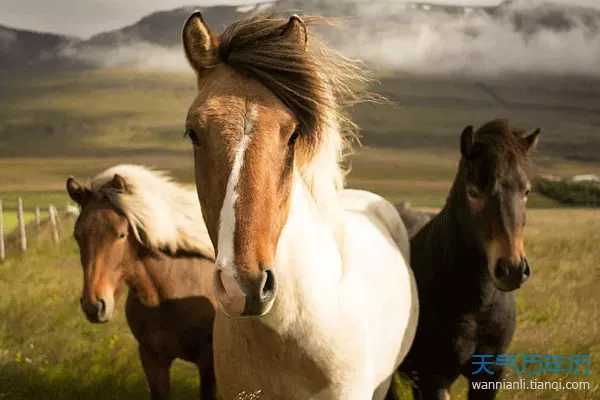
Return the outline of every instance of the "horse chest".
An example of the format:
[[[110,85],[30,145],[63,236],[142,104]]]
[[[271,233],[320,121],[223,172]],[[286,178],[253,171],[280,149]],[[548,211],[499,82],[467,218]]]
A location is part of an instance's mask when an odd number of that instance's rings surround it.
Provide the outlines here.
[[[219,387],[225,398],[236,398],[241,392],[254,393],[260,390],[261,398],[276,399],[303,399],[316,398],[329,390],[335,378],[325,359],[321,361],[308,353],[304,345],[293,337],[283,337],[269,327],[258,321],[230,321],[218,312],[215,323],[214,341],[215,357],[215,370]]]

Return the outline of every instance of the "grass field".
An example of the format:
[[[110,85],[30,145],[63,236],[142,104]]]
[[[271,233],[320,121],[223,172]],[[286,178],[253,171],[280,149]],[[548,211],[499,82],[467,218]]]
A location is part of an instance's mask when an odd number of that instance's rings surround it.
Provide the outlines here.
[[[76,246],[67,231],[60,248],[49,247],[46,243],[35,243],[31,252],[22,258],[13,256],[0,266],[0,399],[72,400],[77,398],[114,399],[146,399],[148,395],[145,380],[136,352],[136,344],[125,323],[122,304],[114,320],[107,324],[93,325],[87,322],[77,306],[83,279]],[[600,360],[600,315],[600,300],[597,294],[600,289],[600,255],[596,250],[600,234],[600,215],[592,210],[532,210],[529,214],[529,223],[526,233],[526,245],[533,270],[532,279],[517,293],[519,314],[517,332],[510,351],[517,354],[534,353],[568,356],[577,353],[592,353],[592,375],[545,374],[538,376],[522,376],[544,381],[585,381],[591,383],[591,390],[571,391],[504,391],[501,399],[544,399],[553,400],[598,398],[600,379],[596,366]],[[174,399],[196,399],[196,368],[178,361],[172,372]],[[453,392],[460,399],[464,399],[465,382],[458,382]],[[511,381],[520,378],[512,375]]]
[[[0,195],[5,207],[16,207],[16,197],[23,196],[25,209],[53,204],[59,207],[70,202],[64,190],[66,177],[73,175],[83,181],[117,163],[135,163],[168,170],[179,181],[192,182],[193,175],[189,142],[182,137],[184,113],[195,93],[192,74],[135,73],[121,69],[20,79],[0,77]],[[478,125],[494,117],[511,117],[529,127],[541,125],[544,130],[532,173],[549,173],[565,176],[587,173],[600,174],[598,87],[556,79],[549,83],[534,79],[484,83],[385,75],[380,90],[398,102],[397,107],[365,105],[354,108],[353,115],[362,128],[364,147],[351,157],[352,170],[348,178],[348,186],[378,192],[392,201],[407,201],[414,207],[438,208],[443,204],[455,173],[461,129],[468,124]],[[81,398],[110,399],[147,399],[149,394],[136,352],[136,344],[125,323],[122,306],[111,324],[94,325],[87,322],[78,308],[82,279],[77,250],[66,225],[59,249],[32,237],[29,252],[24,256],[12,254],[0,268],[0,399],[72,400]],[[518,294],[519,324],[511,352],[562,355],[592,353],[592,374],[585,377],[549,374],[534,377],[541,381],[587,380],[592,384],[589,391],[505,391],[502,399],[590,400],[600,398],[600,375],[597,370],[600,353],[600,258],[596,246],[600,239],[600,212],[566,208],[542,196],[531,194],[526,244],[534,275]],[[179,361],[172,372],[174,399],[196,399],[196,369]],[[16,225],[14,212],[4,214],[5,231]],[[454,391],[464,400],[465,382],[457,383]]]

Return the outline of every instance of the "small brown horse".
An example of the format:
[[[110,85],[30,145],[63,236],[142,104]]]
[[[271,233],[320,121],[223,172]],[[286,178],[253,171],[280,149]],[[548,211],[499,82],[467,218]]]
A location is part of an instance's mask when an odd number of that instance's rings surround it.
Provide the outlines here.
[[[213,366],[212,340],[215,303],[212,293],[212,270],[214,262],[214,252],[207,235],[197,201],[196,191],[186,189],[172,182],[164,174],[133,165],[119,165],[103,172],[93,178],[89,187],[84,186],[71,177],[66,182],[68,194],[82,208],[74,229],[74,236],[79,246],[84,280],[81,307],[88,320],[93,323],[106,322],[111,318],[123,282],[129,286],[126,308],[126,315],[129,326],[139,345],[139,354],[151,391],[151,399],[168,399],[170,392],[169,368],[176,357],[197,364],[201,381],[201,399],[214,399],[216,387]]]
[[[474,355],[491,355],[504,354],[511,342],[516,323],[516,311],[513,291],[521,286],[532,272],[525,256],[522,233],[525,223],[526,205],[530,187],[526,172],[527,155],[539,140],[540,128],[529,134],[514,128],[505,120],[489,121],[474,133],[472,126],[465,127],[461,137],[461,158],[457,175],[445,205],[439,214],[435,216],[411,238],[411,264],[417,281],[421,311],[415,340],[408,355],[398,370],[412,379],[414,399],[448,399],[451,386],[461,373],[471,382],[481,381],[496,382],[502,378],[503,366],[496,363],[486,368],[494,373],[479,372]],[[496,398],[497,390],[476,390],[470,386],[468,400]],[[396,399],[391,388],[387,399]]]

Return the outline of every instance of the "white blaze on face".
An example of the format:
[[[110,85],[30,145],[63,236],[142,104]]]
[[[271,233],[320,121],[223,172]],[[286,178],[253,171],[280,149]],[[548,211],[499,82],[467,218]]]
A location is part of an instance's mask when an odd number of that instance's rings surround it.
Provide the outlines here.
[[[235,256],[234,249],[234,236],[236,223],[235,206],[238,198],[237,187],[241,171],[244,163],[245,153],[249,146],[251,139],[251,134],[253,127],[258,115],[258,108],[254,105],[250,105],[244,124],[244,133],[242,138],[236,147],[234,161],[229,177],[226,189],[226,193],[220,213],[220,219],[218,235],[218,254],[216,264],[219,268],[233,268]]]

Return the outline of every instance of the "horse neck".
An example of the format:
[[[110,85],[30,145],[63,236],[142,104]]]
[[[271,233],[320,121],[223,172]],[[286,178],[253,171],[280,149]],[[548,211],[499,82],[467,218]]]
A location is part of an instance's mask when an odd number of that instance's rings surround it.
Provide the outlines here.
[[[481,279],[481,273],[487,263],[484,250],[477,239],[476,233],[467,222],[468,210],[467,200],[465,194],[466,189],[463,182],[461,169],[460,168],[446,202],[432,225],[432,239],[436,248],[441,250],[435,253],[443,259],[444,263],[436,263],[439,267],[443,266],[447,269]],[[474,268],[464,268],[470,265]]]
[[[192,279],[199,271],[195,257],[174,257],[160,251],[154,250],[142,255],[135,261],[135,265],[129,274],[126,274],[126,282],[130,288],[134,289],[136,295],[150,305],[157,305],[163,301],[170,299],[185,297],[196,293],[199,289],[193,285],[198,281],[196,279]]]
[[[299,175],[295,174],[288,217],[279,239],[275,259],[279,290],[272,310],[264,318],[266,323],[280,332],[284,331],[301,318],[309,318],[310,312],[327,312],[327,299],[336,293],[336,287],[342,278],[342,263],[336,230],[331,227],[330,222],[322,218],[321,211],[302,181]]]

